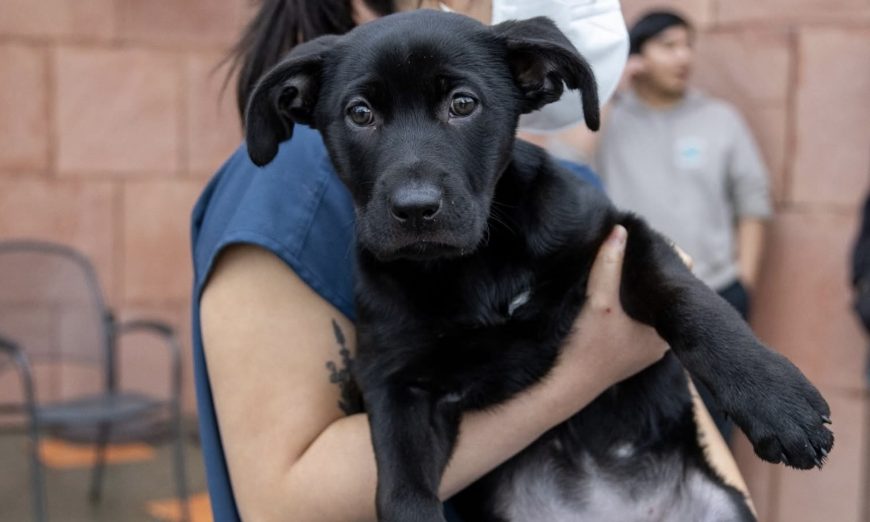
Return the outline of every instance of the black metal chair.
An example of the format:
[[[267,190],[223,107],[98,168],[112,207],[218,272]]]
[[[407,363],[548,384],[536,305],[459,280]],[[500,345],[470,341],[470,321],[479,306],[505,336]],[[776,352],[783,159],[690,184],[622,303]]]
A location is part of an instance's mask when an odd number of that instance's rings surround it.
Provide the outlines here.
[[[0,375],[8,368],[17,368],[22,386],[22,401],[11,404],[0,404],[0,413],[24,414],[28,424],[34,516],[38,522],[46,521],[44,469],[39,452],[39,437],[43,431],[62,438],[92,441],[97,449],[90,488],[91,502],[100,501],[107,444],[123,435],[126,440],[154,440],[168,436],[174,440],[174,472],[183,520],[190,520],[182,434],[181,403],[181,358],[179,344],[171,327],[161,322],[144,320],[118,322],[105,304],[94,268],[85,256],[66,246],[40,241],[12,240],[0,242]],[[170,389],[167,397],[158,397],[122,389],[119,382],[117,341],[125,334],[137,331],[148,332],[161,337],[170,353]]]

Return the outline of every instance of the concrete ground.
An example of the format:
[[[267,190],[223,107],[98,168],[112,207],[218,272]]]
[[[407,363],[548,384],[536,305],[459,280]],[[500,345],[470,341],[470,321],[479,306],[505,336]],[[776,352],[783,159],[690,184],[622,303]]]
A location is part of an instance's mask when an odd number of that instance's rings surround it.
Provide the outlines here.
[[[171,445],[151,446],[116,446],[108,453],[113,461],[106,468],[102,500],[94,506],[87,500],[90,480],[90,448],[47,439],[41,446],[44,459],[49,465],[45,466],[48,518],[49,522],[148,522],[177,520],[178,505],[174,500],[175,486]],[[0,522],[27,522],[33,520],[31,505],[30,468],[27,452],[28,438],[20,433],[0,433]],[[188,487],[193,496],[194,522],[205,522],[211,520],[205,493],[205,483],[201,451],[194,438],[189,436],[186,441],[186,467],[188,474]]]

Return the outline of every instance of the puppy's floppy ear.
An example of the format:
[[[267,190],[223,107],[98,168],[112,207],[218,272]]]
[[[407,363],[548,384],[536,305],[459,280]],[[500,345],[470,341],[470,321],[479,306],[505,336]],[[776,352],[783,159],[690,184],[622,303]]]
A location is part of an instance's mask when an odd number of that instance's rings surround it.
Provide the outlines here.
[[[258,166],[266,165],[274,159],[280,143],[291,138],[295,123],[311,125],[314,109],[320,89],[322,65],[326,54],[333,47],[338,37],[334,34],[320,37],[298,46],[281,62],[275,66],[260,79],[253,91],[247,105],[245,121],[245,133],[249,157]]]
[[[497,36],[504,42],[514,79],[523,94],[522,113],[532,112],[561,98],[565,84],[569,89],[581,91],[583,111],[586,124],[591,130],[598,130],[601,123],[596,81],[589,65],[563,33],[557,27],[553,21],[545,17],[538,17],[527,20],[503,22],[492,27]]]

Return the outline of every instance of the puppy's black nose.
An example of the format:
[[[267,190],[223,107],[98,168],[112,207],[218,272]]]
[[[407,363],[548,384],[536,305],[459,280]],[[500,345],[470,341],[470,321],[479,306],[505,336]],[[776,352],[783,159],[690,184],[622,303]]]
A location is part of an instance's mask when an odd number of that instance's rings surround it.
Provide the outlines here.
[[[400,222],[412,222],[416,223],[433,220],[442,208],[443,192],[432,184],[399,187],[391,196],[391,212],[394,218]]]

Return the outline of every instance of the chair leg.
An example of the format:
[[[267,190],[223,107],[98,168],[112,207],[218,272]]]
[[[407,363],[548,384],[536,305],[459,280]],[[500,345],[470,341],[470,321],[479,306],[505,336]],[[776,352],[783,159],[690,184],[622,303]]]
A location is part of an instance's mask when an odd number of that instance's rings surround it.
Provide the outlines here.
[[[105,423],[99,425],[96,444],[97,444],[94,466],[92,470],[91,483],[89,495],[89,499],[92,504],[98,503],[101,498],[102,481],[104,473],[106,453],[106,448],[110,433],[110,424]]]
[[[31,447],[30,455],[31,459],[31,483],[34,521],[39,522],[46,522],[47,519],[45,501],[45,491],[44,470],[39,453],[40,449],[39,444],[39,436],[35,421],[32,421],[30,429]]]
[[[180,403],[177,398],[175,401],[173,416],[175,447],[175,471],[177,491],[181,510],[181,520],[184,522],[191,522],[191,517],[186,472],[183,432]]]
[[[45,488],[44,469],[40,456],[39,418],[36,403],[35,391],[32,379],[32,375],[28,361],[21,352],[13,347],[12,354],[19,367],[28,418],[28,428],[30,440],[31,480],[33,514],[35,522],[45,522],[47,518],[47,512],[45,500]],[[0,348],[8,346],[0,340]]]

